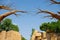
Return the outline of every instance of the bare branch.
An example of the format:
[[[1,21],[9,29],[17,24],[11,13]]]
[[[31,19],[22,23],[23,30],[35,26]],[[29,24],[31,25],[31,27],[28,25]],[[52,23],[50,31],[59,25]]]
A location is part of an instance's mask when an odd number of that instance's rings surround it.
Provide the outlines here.
[[[54,0],[49,0],[54,4],[60,4],[60,2],[58,2]]]
[[[50,14],[52,18],[56,18],[56,19],[60,20],[60,15],[54,14],[53,12],[49,12],[49,11],[39,9],[39,12],[36,13],[45,13]]]
[[[50,12],[46,10],[37,9],[40,11],[36,13],[38,14],[39,13],[45,13],[53,15],[55,13],[51,12]]]
[[[60,14],[60,12],[57,13]]]
[[[8,12],[1,15],[0,16],[0,22],[6,17],[13,14],[17,15],[16,12],[18,12],[27,13],[25,11],[15,10]]]
[[[43,17],[45,18],[49,17],[47,18],[52,19],[54,18],[50,15],[46,16]]]
[[[9,10],[14,10],[6,6],[1,5],[3,6],[0,6],[0,9]]]
[[[46,16],[44,16],[44,18],[49,17],[53,17],[50,15]]]
[[[14,14],[16,17],[21,16],[21,14]]]

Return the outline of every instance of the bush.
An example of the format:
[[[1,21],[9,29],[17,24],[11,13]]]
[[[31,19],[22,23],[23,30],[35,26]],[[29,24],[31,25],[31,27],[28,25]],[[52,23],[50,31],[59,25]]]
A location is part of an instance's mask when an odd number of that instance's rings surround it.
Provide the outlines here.
[[[45,23],[44,23],[40,26],[40,30],[45,31],[49,30],[50,31],[56,33],[60,33],[60,20],[59,20],[55,22],[53,22],[49,23],[51,22]]]
[[[27,40],[23,37],[22,35],[22,40]]]
[[[12,30],[20,32],[19,31],[18,26],[13,24],[11,19],[5,19],[1,22],[3,23],[0,23],[0,32],[3,30],[8,31]]]

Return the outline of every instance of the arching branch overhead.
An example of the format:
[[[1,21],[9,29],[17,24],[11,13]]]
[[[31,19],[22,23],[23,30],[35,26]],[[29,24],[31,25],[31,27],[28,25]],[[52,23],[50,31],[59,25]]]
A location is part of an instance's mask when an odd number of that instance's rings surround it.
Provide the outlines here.
[[[6,17],[13,14],[17,15],[16,12],[19,12],[26,13],[26,11],[18,10],[12,10],[14,11],[7,12],[3,14],[0,15],[0,22]]]
[[[60,2],[58,2],[54,0],[49,0],[54,4],[60,4]]]
[[[56,18],[56,19],[60,20],[60,15],[56,14],[55,14],[52,12],[51,12],[44,10],[39,9],[39,10],[38,14],[43,13],[50,14],[52,18]],[[59,12],[58,11],[58,13],[59,13]],[[47,15],[47,17],[48,17],[48,16]]]

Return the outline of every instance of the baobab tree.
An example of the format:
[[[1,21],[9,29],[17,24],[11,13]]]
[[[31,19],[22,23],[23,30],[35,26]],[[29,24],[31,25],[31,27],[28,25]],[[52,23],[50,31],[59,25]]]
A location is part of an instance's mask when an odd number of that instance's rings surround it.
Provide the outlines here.
[[[50,16],[46,16],[46,17],[50,17],[55,18],[59,20],[60,20],[60,14],[59,16],[60,12],[56,12],[59,14],[56,14],[53,12],[48,11],[39,9],[39,12],[36,13],[40,14],[38,13],[43,13],[50,14]],[[54,0],[49,0],[54,4],[60,4],[60,2],[58,2]]]

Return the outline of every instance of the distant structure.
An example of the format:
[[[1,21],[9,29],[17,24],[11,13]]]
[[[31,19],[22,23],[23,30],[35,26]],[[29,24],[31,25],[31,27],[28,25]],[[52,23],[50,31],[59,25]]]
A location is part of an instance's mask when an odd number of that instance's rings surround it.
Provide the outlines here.
[[[52,33],[40,32],[36,30],[35,30],[31,38],[31,40],[60,40],[60,35],[57,36],[55,33]]]

